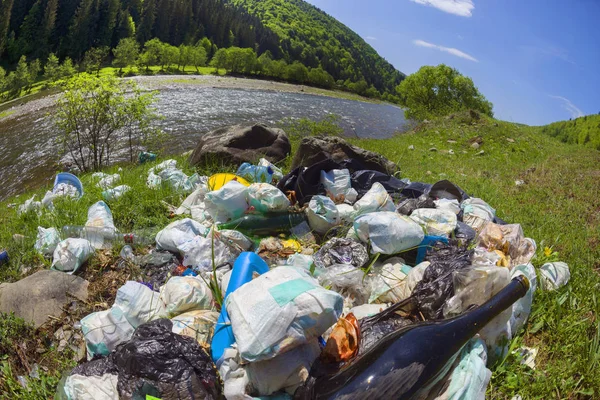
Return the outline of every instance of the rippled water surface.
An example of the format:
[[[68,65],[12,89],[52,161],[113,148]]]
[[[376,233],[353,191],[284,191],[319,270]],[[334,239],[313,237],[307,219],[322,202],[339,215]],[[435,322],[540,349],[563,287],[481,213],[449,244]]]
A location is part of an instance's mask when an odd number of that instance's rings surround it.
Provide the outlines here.
[[[242,123],[262,122],[273,125],[288,117],[320,119],[331,113],[341,116],[340,125],[344,128],[346,135],[363,137],[386,138],[398,131],[406,131],[407,124],[402,110],[395,106],[360,102],[307,94],[244,89],[235,89],[172,84],[162,87],[158,95],[157,110],[166,118],[158,123],[162,129],[173,137],[168,146],[169,152],[176,153],[193,149],[202,134],[221,126]],[[0,181],[2,185],[0,200],[51,181],[57,171],[61,148],[57,134],[48,115],[52,113],[53,101],[48,97],[15,107],[14,114],[0,120]]]

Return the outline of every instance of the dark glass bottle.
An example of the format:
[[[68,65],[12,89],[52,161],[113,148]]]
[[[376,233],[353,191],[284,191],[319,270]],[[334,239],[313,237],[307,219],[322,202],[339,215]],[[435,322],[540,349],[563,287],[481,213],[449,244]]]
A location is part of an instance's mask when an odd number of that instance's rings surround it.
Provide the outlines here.
[[[282,233],[289,233],[291,229],[306,220],[306,215],[302,212],[284,212],[282,213],[252,214],[246,215],[240,218],[230,222],[218,225],[219,230],[227,229],[239,231],[250,236],[273,236]]]
[[[419,392],[433,384],[466,343],[481,329],[495,317],[525,295],[529,287],[529,281],[523,276],[513,279],[506,287],[484,304],[453,319],[420,323],[403,328],[386,336],[371,349],[334,372],[316,377],[311,375],[305,384],[296,391],[295,400],[322,399],[384,399],[405,400],[418,398]]]

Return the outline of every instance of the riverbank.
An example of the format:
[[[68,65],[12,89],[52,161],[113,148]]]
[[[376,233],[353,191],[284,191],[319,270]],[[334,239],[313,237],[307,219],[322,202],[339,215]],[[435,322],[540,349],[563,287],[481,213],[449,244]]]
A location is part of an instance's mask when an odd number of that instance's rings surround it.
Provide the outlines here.
[[[546,257],[545,248],[558,253],[560,260],[569,263],[572,279],[568,286],[556,292],[536,292],[533,311],[526,329],[518,335],[510,350],[525,346],[538,348],[535,370],[521,364],[520,356],[511,352],[503,362],[493,368],[492,382],[487,394],[487,399],[509,399],[518,393],[525,399],[579,399],[596,398],[600,390],[600,376],[596,373],[600,360],[600,333],[598,319],[600,308],[596,293],[600,284],[600,198],[598,187],[600,152],[575,145],[565,144],[539,133],[539,129],[485,118],[474,119],[466,114],[422,124],[405,134],[382,140],[350,139],[353,143],[386,156],[401,168],[401,176],[412,180],[433,183],[444,178],[452,181],[471,194],[482,198],[494,207],[498,216],[507,221],[521,224],[526,236],[534,238],[539,246],[533,263],[538,268]],[[10,265],[0,267],[0,281],[14,281],[50,265],[33,251],[38,226],[58,226],[85,223],[88,206],[100,199],[100,189],[96,188],[89,174],[81,177],[87,194],[77,203],[56,202],[57,212],[51,213],[17,215],[17,207],[34,194],[42,196],[48,186],[0,203],[0,248],[7,248],[11,257]],[[145,180],[150,165],[123,166],[122,182],[133,187],[132,193],[110,203],[117,228],[126,231],[149,227],[162,227],[170,222],[168,204],[178,206],[185,197],[166,187],[157,191],[147,188]],[[61,352],[39,339],[46,334],[52,344],[54,332],[26,330],[6,337],[17,342],[37,343],[44,351],[27,353],[29,365],[36,363],[42,368],[41,379],[29,381],[43,397],[49,397],[63,370],[73,364],[70,352]],[[104,309],[106,304],[112,304],[115,288],[128,278],[117,271],[118,249],[92,259],[82,276],[91,282],[92,300],[88,306]],[[10,360],[12,381],[7,378],[6,360],[0,372],[0,389],[11,385],[13,398],[27,398],[29,392],[19,389],[16,376],[26,373],[17,357]],[[176,157],[185,172],[206,175],[221,170],[218,166],[195,168],[185,164],[186,157]],[[289,159],[280,165],[286,172],[291,164]],[[0,320],[0,330],[9,324]],[[105,172],[118,172],[116,166]],[[100,283],[106,288],[97,293]],[[292,154],[298,146],[295,141]]]

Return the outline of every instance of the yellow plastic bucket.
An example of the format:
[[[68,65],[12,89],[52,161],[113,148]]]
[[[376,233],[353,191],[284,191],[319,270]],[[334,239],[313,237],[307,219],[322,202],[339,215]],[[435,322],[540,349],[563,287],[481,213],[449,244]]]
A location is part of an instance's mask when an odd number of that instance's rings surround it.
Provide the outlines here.
[[[210,177],[208,181],[208,186],[210,190],[218,190],[228,182],[234,180],[240,183],[245,186],[249,186],[251,184],[247,180],[234,174],[228,173],[217,173]]]

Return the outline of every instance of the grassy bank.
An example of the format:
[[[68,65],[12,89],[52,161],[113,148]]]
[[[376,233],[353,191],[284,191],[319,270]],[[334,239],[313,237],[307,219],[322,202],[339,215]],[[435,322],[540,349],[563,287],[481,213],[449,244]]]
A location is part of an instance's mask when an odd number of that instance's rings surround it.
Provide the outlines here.
[[[514,344],[539,348],[535,371],[521,364],[518,357],[512,353],[501,365],[496,367],[488,393],[489,399],[509,399],[517,393],[525,399],[582,399],[600,397],[600,377],[596,372],[600,363],[600,330],[597,318],[600,311],[596,293],[600,283],[600,196],[600,152],[575,145],[564,144],[548,136],[539,134],[539,129],[484,118],[474,119],[466,114],[421,125],[411,132],[384,140],[350,139],[353,143],[382,154],[399,165],[403,176],[415,181],[434,182],[447,178],[473,195],[482,198],[496,208],[498,216],[509,222],[520,223],[526,235],[537,240],[538,252],[534,263],[538,268],[543,260],[543,248],[550,247],[571,267],[572,279],[568,286],[556,292],[537,292],[533,313],[525,331],[521,332]],[[49,262],[36,254],[33,249],[38,225],[59,227],[68,224],[84,224],[88,206],[100,199],[101,190],[95,187],[89,175],[81,177],[87,194],[77,202],[55,201],[56,211],[51,213],[17,215],[17,206],[8,207],[10,203],[21,204],[34,193],[0,203],[0,248],[7,248],[11,256],[10,265],[0,266],[0,282],[20,279],[24,270],[29,274],[37,269],[49,267]],[[117,227],[124,231],[146,228],[158,229],[170,222],[168,204],[178,206],[184,197],[168,188],[155,191],[147,188],[145,182],[149,165],[123,167],[121,184],[131,185],[134,189],[117,200],[109,203]],[[18,357],[11,355],[0,370],[0,392],[10,387],[11,398],[38,398],[51,396],[50,388],[57,382],[62,368],[72,364],[69,352],[58,353],[50,347],[44,347],[46,352],[31,361],[49,369],[42,372],[43,380],[33,380],[29,383],[44,395],[36,397],[16,384],[15,375],[25,373]],[[97,282],[114,272],[113,264],[120,248],[115,248],[113,252],[93,259],[81,274],[91,282]],[[92,291],[92,299],[85,312],[104,309],[112,302],[111,293]],[[221,169],[218,164],[206,169],[195,169],[185,165],[185,158],[179,157],[179,162],[186,173],[210,174]],[[52,332],[48,331],[13,334],[15,341],[32,339]],[[49,182],[37,192],[39,200],[50,186]],[[24,235],[24,239],[13,239],[14,234]],[[480,143],[479,148],[471,147],[474,141]],[[286,169],[290,163],[287,159],[282,166]],[[525,181],[522,185],[515,185],[516,180]],[[12,373],[7,374],[9,359]],[[116,166],[107,172],[117,172]]]

